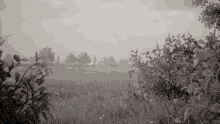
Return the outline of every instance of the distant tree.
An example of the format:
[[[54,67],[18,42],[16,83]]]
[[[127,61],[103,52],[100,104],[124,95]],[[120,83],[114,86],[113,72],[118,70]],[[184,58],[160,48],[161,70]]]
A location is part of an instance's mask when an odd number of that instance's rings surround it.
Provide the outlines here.
[[[88,54],[89,53],[83,52],[79,54],[78,57],[78,63],[82,65],[83,66],[85,66],[89,64],[90,62],[91,64],[91,60]]]
[[[128,61],[124,59],[120,59],[118,63],[119,65],[124,67],[128,67],[129,65]]]
[[[117,63],[114,57],[110,57],[106,60],[105,65],[106,63],[109,67],[109,65],[112,67],[117,67]]]
[[[100,58],[99,63],[98,61],[97,66],[103,66],[104,64],[104,58]]]
[[[105,56],[103,60],[104,64],[104,65],[108,65],[107,61],[107,57]]]
[[[60,58],[58,54],[57,59],[57,64],[58,66],[60,62]]]
[[[95,55],[93,58],[93,66],[95,67],[97,63],[97,57]]]
[[[48,47],[44,48],[42,48],[44,49],[39,52],[39,56],[45,56],[41,59],[44,60],[47,62],[51,62],[50,63],[54,62],[55,58],[55,54],[56,53],[52,52],[52,48]]]
[[[70,63],[72,67],[73,63],[75,63],[79,60],[78,59],[74,54],[70,53],[69,52],[69,56],[67,58],[66,64],[68,65]]]

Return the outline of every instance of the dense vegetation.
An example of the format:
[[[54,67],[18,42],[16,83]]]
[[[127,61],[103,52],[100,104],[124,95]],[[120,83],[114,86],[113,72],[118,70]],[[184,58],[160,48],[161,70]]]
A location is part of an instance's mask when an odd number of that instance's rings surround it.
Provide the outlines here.
[[[44,78],[50,74],[50,69],[46,67],[46,63],[39,63],[38,60],[42,58],[39,58],[37,52],[36,51],[36,63],[29,67],[23,75],[19,74],[21,73],[16,72],[15,75],[14,79],[9,77],[11,77],[10,72],[12,71],[11,70],[19,66],[22,59],[18,55],[14,55],[13,58],[14,60],[10,62],[6,62],[1,60],[0,69],[0,79],[1,77],[0,84],[0,107],[1,105],[0,114],[0,123],[3,124],[36,124],[41,122],[42,121],[41,116],[47,121],[49,117],[49,114],[52,118],[50,112],[49,93],[45,92],[46,88],[42,86],[41,86],[44,82]],[[28,70],[29,71],[31,72],[27,75]],[[2,52],[0,54],[2,54],[3,50]]]
[[[11,71],[22,64],[20,63],[29,61],[25,58],[21,59],[18,55],[7,55],[4,62],[1,59],[0,70],[0,123],[5,124],[19,124],[60,123],[117,123],[146,123],[169,124],[179,123],[184,124],[216,124],[220,123],[220,48],[220,41],[214,32],[209,34],[205,40],[196,40],[191,34],[180,36],[168,36],[165,40],[163,48],[159,48],[158,43],[155,50],[138,55],[138,50],[134,51],[130,59],[133,63],[133,66],[139,69],[138,78],[138,88],[134,89],[129,81],[125,81],[128,85],[126,91],[122,91],[124,84],[119,81],[106,81],[105,85],[96,80],[88,83],[88,87],[81,88],[79,82],[66,84],[59,83],[47,84],[47,87],[43,86],[46,78],[53,71],[47,67],[49,63],[54,66],[55,54],[50,47],[44,48],[40,52],[36,52],[34,57],[30,57],[32,64],[23,74],[15,72],[15,77],[11,77]],[[193,0],[195,5],[205,7],[201,15],[200,20],[206,27],[219,29],[219,3],[210,3],[205,0]],[[60,120],[54,117],[51,113],[52,101],[54,102],[59,100],[63,103],[70,104],[68,100],[76,106],[87,103],[82,109],[75,107],[73,111],[71,106],[71,112],[78,111],[77,116],[64,117]],[[81,66],[86,66],[93,61],[89,57],[88,53],[84,52],[77,56],[69,54],[66,61],[67,64],[80,63]],[[113,57],[105,58],[97,64],[100,65],[105,63],[111,67],[115,67],[123,63],[128,66],[126,61],[120,61],[118,64]],[[70,91],[59,91],[59,94],[50,92],[46,88],[56,87],[60,88],[65,86]],[[112,90],[108,84],[119,84],[123,87],[120,91]],[[94,56],[93,62],[95,67],[98,59]],[[114,104],[120,97],[120,106]],[[81,103],[75,104],[76,99],[81,100]],[[0,45],[4,45],[5,39],[1,38],[2,41]],[[59,55],[57,58],[57,66],[59,63]],[[116,78],[120,73],[114,73]],[[130,76],[135,71],[130,71]],[[143,55],[147,60],[143,61]],[[100,78],[105,76],[101,73]],[[102,88],[107,86],[107,89]]]
[[[182,122],[189,121],[189,117],[198,123],[202,121],[204,122],[215,121],[219,120],[219,99],[220,73],[219,64],[220,42],[211,32],[210,35],[206,37],[206,42],[202,40],[195,40],[189,33],[188,37],[178,35],[177,38],[168,36],[165,41],[164,47],[160,49],[159,47],[158,47],[152,51],[153,55],[148,52],[144,54],[149,59],[145,62],[141,61],[141,56],[139,56],[135,53],[132,58],[134,65],[138,67],[140,71],[139,76],[139,83],[144,93],[150,93],[155,95],[158,97],[164,96],[170,100],[168,101],[174,100],[174,107],[180,107],[172,112],[173,121],[178,122]]]

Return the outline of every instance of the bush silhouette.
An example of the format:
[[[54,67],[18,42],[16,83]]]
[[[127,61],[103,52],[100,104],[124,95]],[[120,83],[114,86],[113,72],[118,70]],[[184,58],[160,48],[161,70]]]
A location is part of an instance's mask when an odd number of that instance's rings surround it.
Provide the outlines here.
[[[178,35],[177,38],[169,36],[165,39],[165,43],[163,48],[159,48],[158,43],[156,48],[152,52],[142,53],[147,57],[147,61],[143,61],[141,56],[140,56],[134,51],[130,61],[133,61],[133,66],[138,67],[140,71],[138,74],[138,81],[143,93],[147,93],[157,97],[161,98],[161,96],[166,97],[173,105],[172,114],[167,117],[173,117],[172,123],[190,123],[191,120],[197,123],[203,122],[204,123],[219,123],[220,107],[219,93],[220,89],[220,70],[219,66],[220,50],[220,42],[214,34],[210,33],[206,38],[206,42],[202,40],[195,40],[190,33],[188,37]],[[131,75],[134,71],[130,71]]]
[[[53,117],[50,112],[51,107],[53,107],[49,102],[49,96],[50,94],[46,92],[46,88],[42,86],[41,86],[44,82],[44,78],[49,75],[52,71],[48,68],[44,62],[39,64],[38,60],[42,58],[38,56],[36,51],[36,63],[30,66],[22,76],[19,72],[15,72],[15,79],[10,79],[6,77],[11,77],[10,73],[12,69],[18,67],[20,64],[21,60],[19,56],[15,55],[14,54],[13,58],[16,62],[7,63],[1,60],[0,69],[0,79],[1,77],[0,84],[0,107],[1,105],[0,112],[0,123],[7,124],[37,124],[42,122],[43,121],[48,121],[50,117]],[[41,120],[40,117],[44,117],[44,120]],[[27,74],[28,71],[30,71],[30,74]],[[8,70],[6,69],[4,68],[8,68]]]

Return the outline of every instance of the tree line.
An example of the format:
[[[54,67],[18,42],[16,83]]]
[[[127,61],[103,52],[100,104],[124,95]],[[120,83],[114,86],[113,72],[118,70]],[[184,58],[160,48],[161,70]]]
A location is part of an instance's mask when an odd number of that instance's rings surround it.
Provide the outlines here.
[[[67,66],[68,65],[80,67],[90,66],[94,67],[97,66],[101,66],[116,67],[121,66],[128,67],[129,65],[128,61],[125,59],[121,59],[117,61],[113,56],[107,57],[106,56],[98,60],[98,59],[95,54],[93,57],[90,57],[88,53],[86,52],[82,52],[78,55],[73,55],[75,54],[71,53],[68,54],[63,62],[63,64]],[[44,48],[37,53],[41,56],[43,56],[41,60],[42,61],[44,61],[48,64],[46,65],[55,66],[62,65],[60,60],[60,56],[58,54],[56,58],[56,56],[55,51],[54,53],[51,47],[46,47]],[[37,56],[33,55],[35,56],[30,56],[30,57],[23,60],[23,62],[25,62],[26,63],[22,65],[26,65],[33,64],[35,61],[35,57]],[[11,54],[6,54],[5,58],[4,56],[3,59],[3,60],[7,62],[11,62],[13,59]]]

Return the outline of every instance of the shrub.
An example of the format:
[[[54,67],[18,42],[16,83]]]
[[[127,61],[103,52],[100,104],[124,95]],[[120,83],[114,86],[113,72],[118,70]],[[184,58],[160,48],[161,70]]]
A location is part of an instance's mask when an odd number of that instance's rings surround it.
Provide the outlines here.
[[[143,61],[141,56],[140,56],[134,51],[132,56],[131,61],[133,61],[133,66],[138,67],[140,71],[138,75],[140,87],[143,93],[151,93],[159,97],[164,96],[168,98],[174,105],[175,110],[175,114],[169,115],[174,117],[173,122],[178,123],[188,122],[192,120],[196,122],[200,122],[207,123],[205,122],[219,123],[219,119],[220,107],[218,97],[219,99],[220,83],[220,71],[219,67],[220,57],[220,42],[211,32],[210,35],[206,37],[206,42],[202,40],[195,40],[190,33],[187,39],[184,34],[181,38],[179,34],[176,38],[168,36],[165,41],[164,47],[160,49],[157,44],[157,48],[152,51],[152,54],[149,52],[141,54],[146,56],[148,60]],[[177,107],[179,103],[181,103],[181,107]]]
[[[43,120],[39,119],[43,116],[44,120],[48,121],[49,117],[53,117],[50,112],[51,107],[53,107],[49,102],[49,93],[46,92],[46,88],[41,85],[44,83],[44,78],[49,75],[52,71],[46,66],[44,62],[39,64],[38,60],[40,59],[36,52],[36,63],[30,66],[22,76],[19,72],[15,72],[15,79],[13,80],[5,77],[11,77],[10,74],[11,70],[16,67],[20,65],[21,60],[19,56],[15,55],[14,54],[14,58],[17,63],[16,66],[13,60],[11,64],[3,62],[0,65],[0,74],[1,72],[0,79],[1,77],[0,84],[0,107],[1,105],[0,114],[0,122],[4,124],[37,124],[42,122]],[[8,67],[8,72],[2,69],[6,67]],[[29,70],[30,72],[31,73],[27,74]]]

